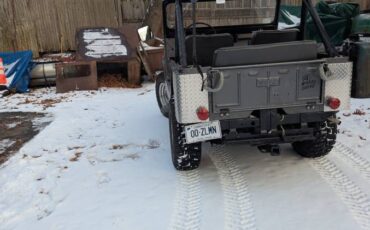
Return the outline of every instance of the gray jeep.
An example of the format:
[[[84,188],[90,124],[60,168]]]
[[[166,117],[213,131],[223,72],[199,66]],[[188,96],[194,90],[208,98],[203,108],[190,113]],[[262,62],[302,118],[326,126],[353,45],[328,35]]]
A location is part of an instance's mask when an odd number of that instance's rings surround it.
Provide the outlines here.
[[[335,114],[340,110],[349,109],[352,74],[352,64],[347,57],[340,56],[335,47],[331,45],[328,36],[311,0],[302,0],[302,14],[301,23],[294,28],[278,31],[278,16],[281,0],[260,1],[242,0],[204,0],[198,1],[182,0],[164,0],[163,5],[163,19],[165,49],[164,72],[156,81],[156,91],[159,107],[164,116],[169,117],[169,121],[173,164],[177,170],[191,170],[200,166],[202,142],[217,144],[233,142],[244,142],[258,147],[263,151],[279,154],[279,144],[291,142],[295,151],[304,157],[313,158],[324,156],[331,151],[336,141],[338,120]],[[322,44],[311,41],[304,40],[306,18],[311,16],[322,39]]]

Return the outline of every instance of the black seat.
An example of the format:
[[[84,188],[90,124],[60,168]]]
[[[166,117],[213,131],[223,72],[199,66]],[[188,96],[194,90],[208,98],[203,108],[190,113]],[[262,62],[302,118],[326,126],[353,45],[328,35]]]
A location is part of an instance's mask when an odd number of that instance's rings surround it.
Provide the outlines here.
[[[280,30],[282,31],[276,30],[272,30],[254,31],[252,34],[251,42],[250,44],[252,45],[267,44],[285,42],[289,42],[296,41],[298,40],[299,30],[297,29],[290,29],[288,30]]]
[[[317,43],[314,41],[297,41],[293,42],[259,45],[252,45],[240,47],[236,47],[222,48],[215,51],[214,56],[213,67],[219,67],[231,66],[246,65],[265,64],[274,63],[287,62],[302,61],[313,60],[317,59],[318,54]]]
[[[233,46],[234,42],[233,36],[230,34],[225,33],[225,34],[198,35],[196,35],[197,51],[197,60],[199,65],[204,66],[211,66],[213,59],[213,55],[216,50],[220,48]],[[187,56],[187,60],[188,64],[193,64],[193,35],[189,35],[191,36],[187,36],[185,41]]]

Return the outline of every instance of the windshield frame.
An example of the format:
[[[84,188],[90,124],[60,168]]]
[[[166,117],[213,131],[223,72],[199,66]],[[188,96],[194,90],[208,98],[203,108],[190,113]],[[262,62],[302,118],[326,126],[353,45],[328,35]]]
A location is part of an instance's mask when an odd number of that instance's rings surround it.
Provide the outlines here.
[[[224,26],[220,26],[214,27],[217,33],[243,34],[250,33],[257,30],[276,30],[278,27],[278,22],[281,0],[276,0],[275,17],[271,23],[263,24],[254,24],[238,25]],[[163,0],[163,24],[164,34],[166,38],[171,38],[175,37],[175,28],[169,28],[167,24],[167,6],[170,4],[174,4],[176,0]],[[198,31],[200,33],[205,33],[209,32],[209,28],[199,28]],[[198,2],[213,2],[216,0],[198,0]],[[191,3],[191,0],[182,0],[181,3]],[[191,31],[184,31],[188,34]]]

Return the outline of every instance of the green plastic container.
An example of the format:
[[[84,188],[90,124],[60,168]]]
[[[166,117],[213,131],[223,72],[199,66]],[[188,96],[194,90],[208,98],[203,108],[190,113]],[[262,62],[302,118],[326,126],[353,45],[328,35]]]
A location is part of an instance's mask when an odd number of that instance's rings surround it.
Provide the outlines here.
[[[353,19],[352,32],[352,34],[366,33],[370,33],[370,14],[361,14],[359,15]]]
[[[316,6],[317,11],[330,37],[332,44],[337,45],[341,45],[346,38],[348,38],[352,31],[352,19],[360,14],[360,9],[358,4],[346,3],[339,3],[329,4],[323,1],[319,1]],[[297,19],[301,17],[301,6],[282,5],[280,11],[279,22],[289,25],[294,25]],[[311,17],[308,17],[306,27],[306,31],[305,38],[309,40],[315,40],[321,43],[321,38],[318,33],[313,21]],[[370,26],[369,21],[365,22],[360,16],[359,21],[362,24],[360,25],[368,23],[367,26]]]
[[[351,33],[352,22],[352,18],[358,16],[360,11],[358,4],[346,3],[339,3],[329,4],[325,2],[321,1],[315,6],[318,12],[321,20],[323,22],[324,26],[330,37],[331,43],[338,46],[342,44],[345,39],[348,38]],[[316,28],[311,18],[308,18],[307,25],[306,38],[315,40],[321,43],[321,38],[318,33]]]
[[[370,43],[366,42],[354,42],[352,51],[350,55],[352,60],[354,63],[354,68],[352,88],[352,97],[357,98],[370,98]]]

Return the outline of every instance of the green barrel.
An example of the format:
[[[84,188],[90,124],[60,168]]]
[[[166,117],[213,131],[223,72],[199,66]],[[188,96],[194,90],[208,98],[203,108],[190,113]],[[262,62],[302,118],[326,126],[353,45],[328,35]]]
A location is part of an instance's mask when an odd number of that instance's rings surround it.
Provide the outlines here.
[[[319,1],[316,6],[317,11],[323,24],[331,39],[331,43],[339,47],[347,37],[348,38],[351,33],[352,22],[352,18],[357,16],[360,12],[359,4],[345,3],[339,3],[329,4],[323,1]],[[307,21],[306,39],[315,40],[321,43],[321,39],[312,19],[309,17]]]
[[[366,33],[370,33],[370,13],[368,14],[361,14],[354,18],[353,21],[352,30],[352,34]]]
[[[352,97],[359,98],[370,98],[370,43],[366,42],[355,42],[352,47],[353,47],[351,53],[351,58],[354,63],[354,72],[353,77],[354,77],[352,85]]]

